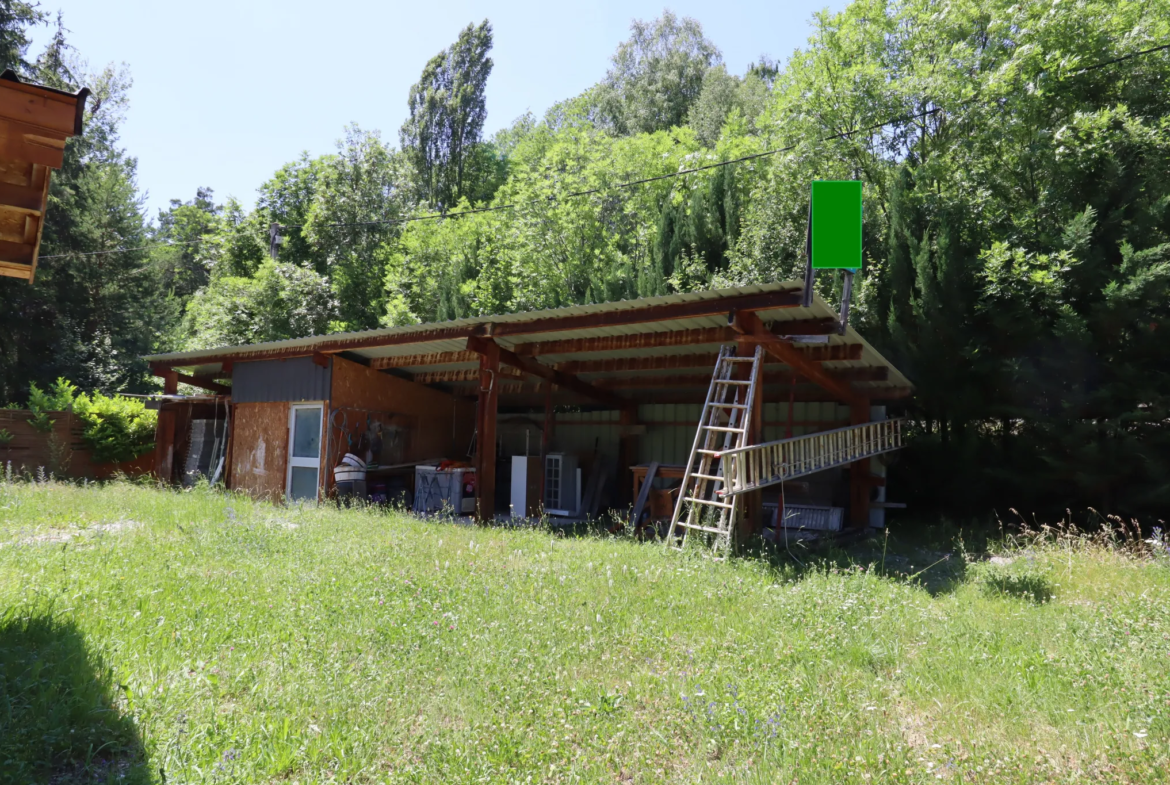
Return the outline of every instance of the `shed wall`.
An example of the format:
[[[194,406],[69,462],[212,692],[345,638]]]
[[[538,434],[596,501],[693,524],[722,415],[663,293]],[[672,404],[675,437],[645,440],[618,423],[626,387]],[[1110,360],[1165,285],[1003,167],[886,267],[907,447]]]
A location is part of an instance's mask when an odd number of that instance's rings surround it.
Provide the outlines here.
[[[252,497],[278,501],[284,497],[287,466],[289,405],[285,402],[234,403],[232,442],[231,488],[249,493]]]
[[[290,359],[243,362],[235,364],[232,371],[232,401],[236,403],[324,401],[329,398],[332,369],[315,364],[310,356]]]
[[[447,457],[457,458],[465,455],[474,425],[474,403],[456,398],[446,393],[371,369],[340,357],[334,357],[332,387],[328,396],[332,409],[366,410],[417,418],[406,455],[408,461]]]

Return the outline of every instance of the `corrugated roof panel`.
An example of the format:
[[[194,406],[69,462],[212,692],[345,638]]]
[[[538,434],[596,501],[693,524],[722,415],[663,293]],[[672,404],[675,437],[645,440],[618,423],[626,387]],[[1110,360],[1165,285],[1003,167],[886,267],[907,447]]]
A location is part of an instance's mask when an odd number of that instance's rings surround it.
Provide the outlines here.
[[[462,337],[433,339],[434,332],[475,327],[480,325],[563,319],[590,314],[603,314],[665,305],[796,290],[801,285],[795,281],[712,291],[685,293],[652,298],[576,306],[532,312],[466,318],[443,323],[405,326],[355,333],[330,335],[230,348],[149,356],[148,360],[168,363],[173,367],[196,368],[199,375],[212,375],[220,370],[219,363],[199,364],[200,357],[229,357],[240,360],[253,358],[258,353],[278,351],[313,351],[315,346],[327,341],[331,351],[335,351],[339,341],[358,340],[365,342],[382,338],[400,340],[416,333],[422,341],[349,349],[351,353],[368,359],[466,351],[466,339]],[[531,334],[500,336],[496,339],[504,348],[514,349],[527,343],[636,335],[727,327],[726,316],[715,315],[630,324],[551,330]],[[868,367],[888,367],[888,380],[884,382],[855,382],[860,389],[909,388],[910,382],[853,329],[849,328],[844,336],[833,334],[817,345],[862,344],[861,360],[826,363],[827,368]],[[542,354],[539,361],[548,364],[584,359],[653,357],[717,351],[718,342],[582,353]],[[783,334],[783,322],[796,320],[836,318],[835,310],[817,295],[810,307],[784,307],[756,313],[777,332]],[[410,365],[412,373],[468,367],[463,364]],[[676,369],[664,375],[699,373],[689,369]],[[633,377],[647,372],[631,371]]]

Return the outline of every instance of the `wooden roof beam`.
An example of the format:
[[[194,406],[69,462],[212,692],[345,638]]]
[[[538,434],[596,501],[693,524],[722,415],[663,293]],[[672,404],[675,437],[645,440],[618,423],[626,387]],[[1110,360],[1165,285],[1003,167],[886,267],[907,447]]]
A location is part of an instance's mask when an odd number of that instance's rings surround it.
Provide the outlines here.
[[[480,372],[478,368],[464,369],[427,372],[419,372],[412,374],[412,381],[421,384],[447,384],[469,382],[479,382]],[[511,379],[524,379],[527,375],[522,371],[511,367],[500,369],[500,377]]]
[[[758,294],[747,294],[649,306],[634,307],[572,316],[548,317],[526,321],[496,323],[488,326],[491,330],[481,334],[485,337],[497,337],[611,327],[617,327],[694,318],[721,316],[730,310],[753,311],[797,307],[802,303],[799,290]]]
[[[686,330],[671,330],[623,335],[518,343],[514,350],[517,355],[530,356],[653,349],[697,345],[730,343],[740,336],[732,327],[722,327],[694,328]],[[773,323],[771,329],[775,335],[827,335],[836,333],[838,326],[837,320],[828,318],[783,321]]]
[[[645,389],[679,387],[707,387],[711,381],[711,374],[682,374],[599,379],[592,382],[597,386],[604,389]],[[888,380],[888,367],[873,367],[871,368],[850,368],[825,371],[836,382],[847,384],[854,382],[879,382]],[[803,375],[789,371],[774,371],[764,373],[764,384],[789,384],[804,381]]]
[[[766,327],[754,312],[734,311],[729,314],[729,326],[739,334],[760,344],[767,353],[783,362],[840,401],[851,404],[858,402],[862,398],[852,390],[847,383],[836,380],[817,364],[806,359],[799,349],[794,348],[791,343],[780,338]]]
[[[574,374],[631,372],[693,368],[707,368],[713,370],[718,357],[716,353],[696,353],[681,355],[663,355],[644,357],[633,357],[561,362],[554,366],[559,370]],[[816,345],[798,349],[810,362],[853,361],[861,359],[863,348],[862,344],[842,344],[833,346]],[[775,358],[769,357],[765,359],[775,362]]]
[[[152,374],[161,378],[166,379],[173,374],[173,378],[177,381],[222,395],[231,395],[231,387],[220,384],[209,378],[192,376],[175,372],[170,368],[152,365]]]
[[[376,370],[456,364],[478,363],[479,354],[471,351],[458,351],[456,352],[441,352],[421,354],[403,355],[388,357],[378,357],[370,359],[370,367]]]
[[[624,410],[637,406],[634,402],[585,382],[573,375],[555,369],[528,358],[520,357],[513,352],[501,347],[498,349],[500,362],[550,382],[559,387],[569,390],[617,409]],[[490,339],[473,337],[468,339],[468,350],[486,353]]]

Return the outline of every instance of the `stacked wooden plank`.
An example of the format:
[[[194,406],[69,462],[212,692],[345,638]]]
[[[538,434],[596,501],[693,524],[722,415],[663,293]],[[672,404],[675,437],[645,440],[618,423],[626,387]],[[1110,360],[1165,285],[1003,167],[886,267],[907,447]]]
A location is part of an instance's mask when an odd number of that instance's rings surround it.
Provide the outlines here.
[[[81,133],[84,105],[89,92],[84,88],[75,94],[21,82],[10,69],[0,74],[0,275],[26,279],[31,283],[35,275],[50,182],[50,170],[62,168],[66,139]]]

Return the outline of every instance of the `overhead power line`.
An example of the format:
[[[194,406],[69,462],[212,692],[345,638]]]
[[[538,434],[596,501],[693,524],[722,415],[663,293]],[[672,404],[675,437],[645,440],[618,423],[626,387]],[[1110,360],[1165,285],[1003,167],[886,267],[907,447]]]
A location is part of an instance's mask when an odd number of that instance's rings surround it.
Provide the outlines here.
[[[100,251],[80,252],[73,252],[38,256],[40,260],[53,258],[104,255],[118,253],[126,253],[153,249],[163,247],[174,247],[190,245],[205,242],[205,240],[201,240],[167,242],[163,242],[128,248],[120,248]]]
[[[320,226],[336,228],[382,225],[398,225],[420,221],[439,220],[493,212],[498,212],[624,189],[728,166],[792,151],[798,148],[803,142],[797,143],[723,161],[631,181],[561,194],[554,194],[542,199],[475,208],[454,212],[441,212],[372,221],[327,223]],[[944,111],[943,106],[917,113],[896,117],[868,126],[818,138],[814,142],[823,143],[879,130],[888,126],[932,115]],[[1170,49],[1170,42],[1091,65],[1071,73],[1058,81],[1063,82],[1076,76],[1143,56]],[[167,242],[129,248],[120,248],[101,251],[55,254],[39,257],[45,259],[72,256],[89,256],[133,252],[163,247],[199,244],[202,240]],[[304,224],[276,224],[276,229],[306,228]]]

